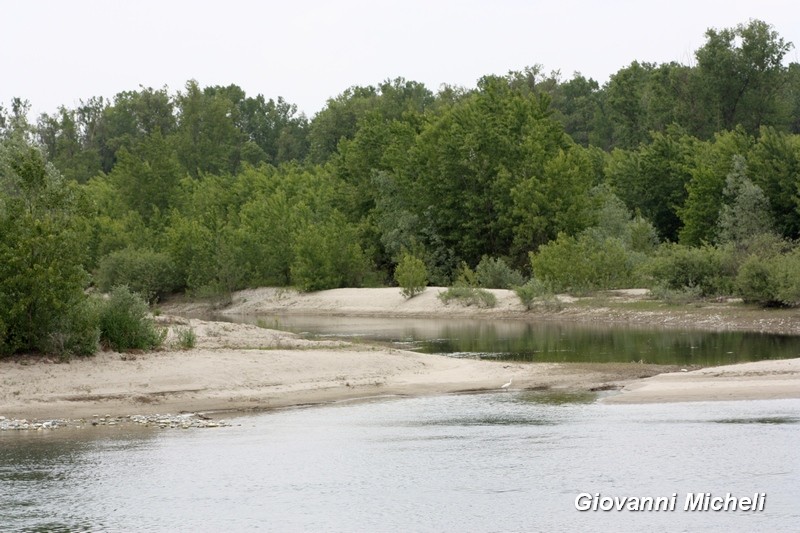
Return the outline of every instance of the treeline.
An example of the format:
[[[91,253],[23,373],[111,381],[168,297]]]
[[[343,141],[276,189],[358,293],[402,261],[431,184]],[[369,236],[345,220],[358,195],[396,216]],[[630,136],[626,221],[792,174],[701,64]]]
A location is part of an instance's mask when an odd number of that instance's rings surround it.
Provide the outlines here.
[[[708,31],[694,65],[633,63],[617,72],[603,86],[578,74],[566,82],[535,67],[503,76],[485,76],[473,90],[446,86],[434,93],[422,84],[398,78],[373,87],[350,87],[310,120],[285,100],[248,96],[238,86],[201,88],[194,80],[176,93],[148,88],[118,94],[111,102],[98,97],[28,123],[26,102],[18,99],[0,113],[0,213],[2,217],[0,293],[0,350],[44,349],[42,343],[9,342],[21,319],[58,301],[54,293],[18,303],[34,289],[58,291],[57,279],[68,279],[75,302],[90,284],[105,292],[124,284],[152,301],[175,291],[214,295],[260,285],[296,286],[304,290],[391,284],[400,258],[414,257],[422,263],[429,282],[442,285],[463,283],[480,264],[507,267],[516,286],[526,276],[538,289],[580,291],[636,285],[654,286],[662,294],[738,294],[762,303],[793,305],[800,302],[800,289],[794,290],[795,241],[800,231],[800,64],[783,64],[790,46],[764,22],[754,21],[730,29]],[[43,275],[24,283],[19,276],[28,269]]]

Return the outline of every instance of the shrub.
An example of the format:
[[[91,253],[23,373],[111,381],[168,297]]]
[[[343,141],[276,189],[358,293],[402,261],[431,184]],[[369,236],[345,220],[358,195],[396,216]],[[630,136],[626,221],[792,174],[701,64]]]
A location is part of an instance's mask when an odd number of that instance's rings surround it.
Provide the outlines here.
[[[539,303],[549,310],[561,310],[561,303],[552,290],[549,284],[538,279],[534,278],[523,284],[513,288],[526,310],[531,310]]]
[[[689,288],[696,288],[702,296],[730,293],[732,289],[734,268],[730,263],[726,249],[710,246],[694,247],[672,244],[662,246],[655,255],[648,262],[644,269],[652,278],[655,286],[660,285],[667,289],[678,290]]]
[[[132,291],[144,296],[149,302],[153,302],[177,289],[179,284],[177,270],[173,261],[167,254],[153,251],[128,248],[111,253],[100,261],[96,279],[97,287],[104,292],[108,292],[116,286],[127,285]]]
[[[601,289],[609,289],[630,286],[636,283],[637,266],[645,256],[628,250],[620,239],[613,237],[594,237],[589,232],[576,238],[561,233],[556,240],[540,247],[538,253],[530,253],[531,265],[536,277],[548,283],[555,290],[566,290],[574,293],[578,293]]]
[[[776,264],[777,290],[777,296],[781,304],[794,307],[800,305],[800,249],[796,249],[791,252],[780,257]]]
[[[460,285],[456,285],[447,289],[439,294],[438,298],[446,305],[454,300],[465,306],[470,306],[474,305],[479,307],[492,308],[496,305],[496,298],[494,294],[486,290],[478,288]]]
[[[689,286],[676,289],[670,288],[663,284],[657,284],[650,289],[650,297],[654,299],[659,300],[672,305],[684,305],[698,300],[702,298],[702,293],[699,287],[694,286],[690,287]]]
[[[98,308],[95,301],[87,298],[81,300],[74,306],[65,312],[48,336],[45,346],[45,352],[59,355],[62,359],[67,360],[73,356],[86,356],[94,354],[98,349],[100,338]]]
[[[474,270],[469,267],[466,262],[462,262],[459,267],[455,272],[455,281],[453,285],[457,287],[471,287],[475,288],[479,286],[477,275]]]
[[[522,285],[524,281],[522,274],[508,266],[502,258],[491,258],[484,255],[481,261],[476,268],[475,272],[478,284],[482,287],[486,288],[509,289],[513,287]]]
[[[178,344],[181,348],[186,349],[190,349],[195,347],[196,343],[196,334],[193,328],[182,328],[177,330]]]
[[[427,283],[427,270],[424,262],[420,259],[408,253],[404,253],[396,268],[394,276],[401,289],[403,296],[407,298],[411,298],[425,290]]]
[[[800,305],[800,249],[789,253],[766,258],[751,255],[742,265],[736,278],[736,292],[746,301],[768,306],[775,305],[795,306]]]
[[[166,330],[158,327],[149,315],[147,303],[137,294],[132,292],[125,286],[119,286],[112,290],[108,299],[101,302],[99,306],[99,315],[100,337],[101,342],[112,349],[119,351],[134,349],[152,349],[161,345],[166,337]]]
[[[743,298],[744,301],[764,305],[773,305],[778,303],[777,291],[775,280],[775,269],[770,260],[762,258],[752,255],[742,264],[737,275],[735,283],[736,294]]]

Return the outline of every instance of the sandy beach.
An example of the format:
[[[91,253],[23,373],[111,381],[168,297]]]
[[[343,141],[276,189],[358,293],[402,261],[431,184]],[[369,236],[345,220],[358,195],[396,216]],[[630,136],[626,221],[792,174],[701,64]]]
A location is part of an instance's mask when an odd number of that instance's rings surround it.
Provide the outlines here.
[[[233,294],[230,304],[215,311],[223,315],[305,314],[310,315],[386,317],[417,317],[516,319],[535,321],[554,321],[599,324],[621,324],[665,328],[687,328],[714,331],[732,330],[800,335],[800,309],[763,309],[743,305],[737,301],[713,301],[674,306],[650,300],[646,289],[629,289],[608,291],[595,295],[580,298],[564,295],[557,295],[561,308],[556,310],[542,305],[527,311],[512,290],[490,289],[497,302],[491,309],[455,303],[444,304],[437,296],[447,288],[429,286],[423,293],[408,300],[403,297],[398,288],[339,289],[307,293],[281,288],[264,288],[245,290]],[[184,316],[188,314],[206,315],[211,309],[208,303],[174,301],[163,306],[164,312]]]
[[[453,358],[340,342],[304,340],[292,334],[260,328],[256,326],[160,316],[160,321],[170,328],[166,350],[143,353],[103,352],[94,357],[60,363],[47,359],[17,359],[0,361],[0,414],[9,418],[79,418],[110,414],[114,416],[188,411],[198,412],[263,409],[389,395],[418,395],[501,389],[501,385],[513,378],[511,389],[556,388],[585,390],[618,388],[634,379],[657,374],[663,367],[648,365],[512,364]],[[183,350],[176,348],[176,330],[193,327],[198,339],[195,349]]]
[[[635,381],[628,384],[617,394],[603,398],[603,403],[642,403],[772,399],[791,398],[800,398],[800,358],[787,360],[763,361],[700,369],[690,372],[679,372],[665,373]]]
[[[510,389],[608,391],[602,401],[609,403],[630,403],[781,398],[800,398],[800,359],[767,361],[689,371],[676,367],[632,363],[588,364],[513,363],[454,358],[338,341],[315,341],[253,325],[185,318],[177,315],[204,311],[202,305],[181,303],[170,306],[157,320],[170,331],[163,350],[144,353],[102,352],[95,356],[64,363],[41,357],[16,357],[0,361],[0,417],[34,419],[165,413],[244,411],[393,395],[416,395],[482,391],[502,391],[501,385],[514,378]],[[493,317],[518,316],[522,307],[504,291],[498,291],[498,306],[489,310],[441,304],[432,289],[409,301],[402,298],[397,289],[343,289],[306,295],[272,288],[238,292],[224,314],[255,314],[269,312],[286,312],[370,316],[430,316]],[[179,349],[177,331],[192,327],[197,337],[196,347],[188,350]]]

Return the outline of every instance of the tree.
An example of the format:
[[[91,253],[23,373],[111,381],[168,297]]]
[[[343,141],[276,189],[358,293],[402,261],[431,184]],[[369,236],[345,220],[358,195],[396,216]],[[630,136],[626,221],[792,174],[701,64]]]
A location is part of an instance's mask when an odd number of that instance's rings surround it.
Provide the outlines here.
[[[84,183],[101,170],[101,156],[97,144],[96,132],[98,115],[102,113],[103,99],[93,99],[89,105],[84,104],[77,110],[69,110],[62,106],[53,116],[44,114],[40,117],[36,129],[39,142],[43,148],[49,161],[58,169],[65,179]]]
[[[358,241],[355,228],[347,222],[341,214],[334,212],[331,217],[316,224],[309,224],[297,231],[294,237],[293,248],[294,260],[291,267],[292,283],[305,292],[345,287],[355,287],[360,285],[367,271],[367,262]]]
[[[563,184],[556,184],[559,173],[566,170],[558,158],[568,158],[574,145],[564,133],[561,125],[549,117],[547,96],[532,96],[524,84],[520,89],[514,79],[487,77],[480,81],[479,90],[445,110],[423,127],[403,166],[394,174],[413,205],[412,211],[419,217],[422,243],[427,247],[454,251],[455,264],[462,260],[475,265],[484,254],[495,256],[516,255],[518,260],[543,237],[536,219],[532,226],[522,213],[540,209],[550,213],[562,209],[566,212],[573,189],[569,176]],[[436,271],[441,265],[429,265],[429,271]],[[566,200],[559,207],[554,204],[559,199]],[[515,240],[515,233],[528,232]]]
[[[647,140],[648,134],[648,126],[646,120],[646,101],[645,96],[649,78],[654,66],[651,64],[634,61],[631,65],[613,74],[605,88],[605,103],[609,119],[613,126],[613,138],[611,147],[632,148]]]
[[[553,101],[554,117],[562,123],[565,131],[576,143],[586,147],[595,139],[595,116],[597,112],[598,102],[599,85],[595,80],[586,78],[579,73],[575,73],[574,77],[569,81],[559,86],[560,98]]]
[[[30,109],[30,102],[17,97],[11,100],[11,109],[7,110],[0,104],[0,140],[12,140],[23,143],[31,143],[34,129],[27,119]]]
[[[746,171],[746,162],[743,156],[737,155],[733,157],[732,170],[727,176],[723,197],[727,200],[720,210],[718,240],[723,243],[730,243],[741,244],[759,235],[772,233],[774,231],[769,202],[761,188],[753,183],[748,177]]]
[[[302,160],[308,152],[308,122],[304,114],[297,114],[297,106],[289,103],[280,97],[276,101],[272,99],[267,100],[260,94],[253,98],[249,97],[243,98],[237,102],[238,114],[238,126],[244,134],[246,139],[242,155],[244,160],[254,165],[261,161],[265,161],[275,165],[292,160]],[[253,151],[253,147],[257,148],[258,153]]]
[[[747,24],[739,24],[735,28],[718,30],[710,29],[706,31],[706,42],[696,53],[697,64],[707,106],[714,111],[716,130],[729,130],[741,124],[747,133],[756,134],[761,126],[780,123],[785,120],[779,114],[778,99],[787,78],[783,60],[793,45],[782,38],[764,21],[752,20]]]
[[[798,181],[800,174],[800,137],[780,132],[773,128],[766,127],[761,129],[760,136],[748,155],[749,174],[753,182],[760,187],[768,199],[776,230],[786,238],[793,239],[800,237],[800,201]]]
[[[83,355],[95,352],[99,333],[87,309],[84,290],[89,278],[81,265],[86,252],[83,240],[85,233],[82,202],[78,188],[66,182],[38,149],[16,141],[0,142],[0,354],[28,351]]]
[[[325,108],[314,117],[309,126],[310,160],[315,163],[325,163],[336,151],[340,140],[353,138],[357,131],[357,124],[370,110],[374,109],[378,91],[373,86],[363,87],[353,86],[335,98],[329,99]]]
[[[127,91],[119,93],[115,96],[112,104],[104,108],[98,126],[97,141],[103,172],[110,173],[117,160],[117,153],[122,147],[130,152],[135,150],[138,144],[144,139],[158,133],[166,139],[176,130],[175,103],[165,87],[157,90],[141,87],[139,91]]]
[[[425,290],[427,283],[427,270],[423,261],[406,251],[402,256],[396,267],[394,277],[396,281],[401,288],[401,292],[404,297],[409,299],[421,293]]]
[[[678,213],[685,201],[687,193],[687,183],[691,180],[690,164],[694,155],[696,140],[686,134],[678,127],[669,127],[665,133],[653,133],[651,143],[641,145],[637,151],[615,151],[609,161],[607,173],[616,193],[632,211],[639,210],[644,217],[653,223],[662,239],[677,240],[682,223]]]
[[[179,111],[175,145],[179,161],[192,177],[197,178],[202,174],[237,173],[241,160],[241,149],[244,142],[244,134],[236,125],[239,119],[239,110],[237,103],[244,98],[244,92],[236,86],[222,87],[209,87],[202,90],[195,80],[186,83],[185,92],[177,94],[177,102]]]
[[[117,154],[118,161],[108,178],[114,186],[129,209],[138,212],[146,223],[158,214],[166,214],[175,199],[175,195],[183,172],[174,151],[158,130],[152,134],[145,138],[130,152],[123,147]]]
[[[512,190],[513,207],[517,222],[514,233],[514,250],[521,254],[537,248],[555,238],[561,233],[574,235],[589,226],[591,221],[591,203],[588,193],[592,185],[592,166],[587,150],[574,146],[560,150],[549,158],[538,172],[533,172],[531,176],[521,180]]]
[[[679,232],[680,243],[690,245],[698,245],[715,241],[717,231],[720,209],[723,204],[723,196],[726,178],[730,172],[734,155],[747,155],[754,140],[740,128],[731,132],[723,132],[716,135],[713,141],[698,144],[689,164],[690,180],[686,186],[687,196],[684,205],[677,210],[683,225]]]

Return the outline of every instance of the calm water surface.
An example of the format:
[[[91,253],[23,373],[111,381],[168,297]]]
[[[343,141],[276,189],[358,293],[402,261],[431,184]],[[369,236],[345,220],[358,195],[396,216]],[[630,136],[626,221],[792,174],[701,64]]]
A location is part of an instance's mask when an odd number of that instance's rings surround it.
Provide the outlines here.
[[[512,320],[367,318],[304,316],[226,317],[226,318],[304,334],[313,337],[334,337],[388,343],[395,347],[430,353],[448,354],[452,356],[536,362],[640,362],[658,364],[711,366],[767,359],[800,358],[800,336],[736,332],[712,332],[691,330],[646,328],[602,325],[598,326],[552,322],[536,323]]]
[[[15,531],[561,531],[797,531],[800,519],[800,400],[619,406],[594,403],[594,396],[515,392],[372,401],[275,412],[236,419],[240,426],[204,430],[92,429],[0,435],[0,529]],[[765,512],[577,512],[573,503],[581,491],[614,496],[668,496],[678,492],[679,508],[687,492],[746,495],[767,492]]]

